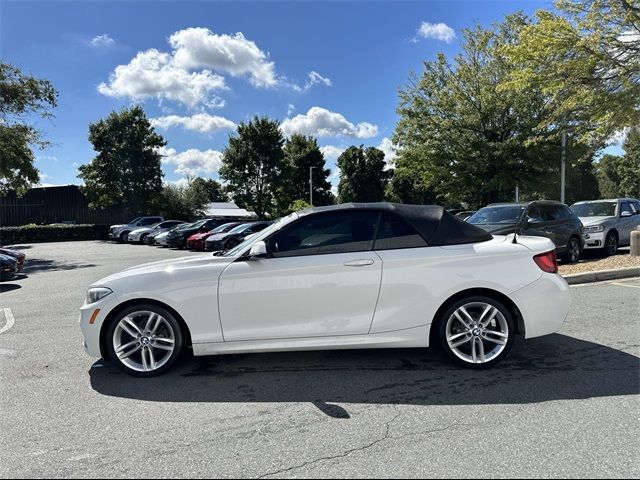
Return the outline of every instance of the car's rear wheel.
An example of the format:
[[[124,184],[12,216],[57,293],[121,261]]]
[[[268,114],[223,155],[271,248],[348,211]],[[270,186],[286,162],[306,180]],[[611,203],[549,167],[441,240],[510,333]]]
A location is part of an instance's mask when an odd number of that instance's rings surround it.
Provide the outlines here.
[[[605,256],[612,256],[617,254],[618,246],[618,235],[614,232],[609,232],[605,240],[605,245],[604,250]]]
[[[567,263],[572,264],[576,263],[579,261],[581,254],[581,246],[579,241],[576,237],[572,237],[569,241],[567,247],[566,253],[564,257]]]
[[[468,368],[477,369],[488,368],[496,364],[507,356],[513,344],[515,336],[515,323],[508,309],[500,302],[492,298],[483,296],[469,296],[455,302],[447,309],[439,320],[438,329],[440,343],[443,349],[450,359],[457,364]]]
[[[115,361],[119,368],[131,375],[139,377],[150,377],[162,374],[172,366],[180,355],[183,347],[184,335],[180,324],[171,312],[156,305],[143,303],[126,308],[117,314],[111,323],[107,331],[106,341],[109,357]]]
[[[128,236],[130,232],[126,231],[124,232],[122,232],[119,237],[119,241],[122,243],[126,243],[128,238]]]

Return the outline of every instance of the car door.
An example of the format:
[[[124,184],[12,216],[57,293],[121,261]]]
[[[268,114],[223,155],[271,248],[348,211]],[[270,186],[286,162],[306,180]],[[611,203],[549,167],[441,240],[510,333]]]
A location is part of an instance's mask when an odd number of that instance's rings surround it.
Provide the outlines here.
[[[303,338],[308,337],[367,334],[370,328],[380,287],[382,272],[382,260],[371,250],[379,213],[373,210],[352,210],[306,215],[275,233],[266,240],[269,257],[257,259],[240,258],[225,268],[219,279],[219,309],[225,341]]]
[[[635,216],[635,212],[629,201],[621,201],[619,208],[618,218],[619,244],[622,245],[630,245],[630,235],[632,230],[636,227],[638,222]]]
[[[522,233],[527,236],[539,236],[548,238],[555,242],[554,234],[549,227],[549,212],[546,212],[547,216],[542,211],[545,206],[539,205],[533,205],[528,208],[525,218],[525,224]]]

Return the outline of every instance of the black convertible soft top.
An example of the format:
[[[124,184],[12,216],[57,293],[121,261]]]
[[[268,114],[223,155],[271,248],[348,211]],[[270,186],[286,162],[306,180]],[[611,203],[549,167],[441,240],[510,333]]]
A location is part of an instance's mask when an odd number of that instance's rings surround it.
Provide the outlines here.
[[[430,246],[443,246],[484,242],[493,239],[492,235],[480,228],[459,219],[440,206],[430,205],[412,205],[381,202],[379,203],[349,203],[332,206],[311,208],[297,213],[301,216],[324,212],[352,209],[385,211],[398,215],[414,227]]]

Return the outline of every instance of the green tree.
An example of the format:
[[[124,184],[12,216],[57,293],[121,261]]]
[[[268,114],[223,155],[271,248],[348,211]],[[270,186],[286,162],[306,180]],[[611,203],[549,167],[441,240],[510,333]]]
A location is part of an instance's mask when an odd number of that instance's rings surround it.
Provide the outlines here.
[[[311,206],[307,201],[303,200],[294,200],[289,206],[286,212],[284,213],[289,214],[295,212],[296,212],[310,208]]]
[[[260,219],[268,215],[276,215],[281,207],[290,203],[290,199],[285,199],[286,195],[287,182],[289,175],[283,152],[284,139],[279,128],[279,123],[266,117],[254,117],[250,122],[239,124],[236,136],[230,136],[228,145],[223,153],[223,164],[220,170],[220,177],[228,183],[228,190],[234,200],[239,206],[252,209]]]
[[[149,213],[156,197],[162,190],[161,154],[157,150],[166,145],[165,140],[154,130],[141,107],[137,106],[128,109],[124,109],[119,112],[113,112],[106,118],[89,125],[89,140],[93,145],[94,150],[98,153],[90,163],[79,167],[79,176],[85,183],[83,190],[89,199],[92,208],[102,208],[124,201],[131,214],[144,214]]]
[[[400,203],[424,205],[440,203],[437,196],[424,182],[421,177],[414,176],[410,170],[396,168],[393,171],[385,193],[385,197],[388,201]]]
[[[601,148],[614,132],[624,127],[640,124],[640,14],[640,0],[556,0],[557,12],[541,10],[536,13],[536,21],[524,26],[518,34],[518,41],[505,45],[506,54],[522,67],[513,71],[502,87],[509,91],[526,91],[540,88],[549,100],[544,115],[538,117],[540,132],[556,125],[564,125],[578,136],[580,141],[590,146],[592,152]]]
[[[205,179],[201,177],[196,177],[190,181],[193,188],[201,190],[206,198],[207,202],[226,202],[229,200],[229,196],[220,182],[212,179]]]
[[[201,184],[196,179],[184,185],[170,184],[163,186],[162,190],[156,200],[156,205],[160,213],[167,219],[192,220],[202,217],[204,213],[204,208],[209,201],[209,196],[207,191],[203,189]]]
[[[374,147],[350,146],[338,157],[337,164],[340,170],[340,180],[338,188],[338,195],[341,202],[376,202],[384,200],[384,196],[391,172],[385,170],[386,164],[384,158],[384,152]]]
[[[433,61],[425,61],[422,76],[413,75],[408,86],[400,90],[399,119],[393,142],[400,146],[396,166],[398,170],[418,183],[424,191],[433,192],[441,203],[449,205],[464,203],[478,207],[492,202],[513,200],[517,183],[523,192],[536,190],[547,181],[549,170],[560,161],[560,141],[556,131],[549,129],[542,133],[536,131],[539,116],[544,112],[547,99],[541,91],[534,88],[528,90],[499,92],[498,88],[518,66],[503,54],[503,46],[515,42],[519,32],[526,23],[526,18],[519,14],[507,17],[503,23],[486,30],[479,26],[465,31],[462,52],[451,63],[443,53]],[[535,135],[541,135],[541,141],[535,144],[528,142]]]
[[[624,154],[622,156],[607,154],[603,155],[597,165],[597,173],[600,189],[602,196],[606,198],[629,197],[640,198],[640,128],[634,128],[629,131],[623,144]]]
[[[19,69],[0,61],[0,194],[10,189],[16,190],[18,194],[22,194],[33,184],[39,182],[40,174],[34,164],[35,160],[34,148],[44,149],[49,145],[41,131],[28,122],[33,117],[48,118],[52,117],[51,109],[57,106],[57,93],[50,81],[23,75]]]
[[[332,203],[331,185],[328,179],[331,172],[325,166],[325,159],[314,137],[294,134],[284,144],[284,157],[289,166],[290,179],[288,195],[293,199],[310,199],[310,194],[309,190],[310,168],[312,168],[313,190],[313,203],[317,206],[328,205]]]

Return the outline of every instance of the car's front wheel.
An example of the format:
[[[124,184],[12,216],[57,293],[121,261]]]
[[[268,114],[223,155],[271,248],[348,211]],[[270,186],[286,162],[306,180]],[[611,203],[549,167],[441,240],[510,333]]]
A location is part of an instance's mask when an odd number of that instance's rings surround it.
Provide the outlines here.
[[[613,232],[609,232],[605,240],[605,245],[604,250],[605,256],[609,257],[610,256],[616,255],[618,248],[618,236]]]
[[[491,367],[507,356],[513,344],[515,336],[515,323],[508,309],[500,302],[492,298],[483,296],[470,296],[454,302],[443,314],[438,323],[438,331],[440,343],[448,357],[459,365],[469,368],[478,369]]]
[[[150,377],[162,374],[174,364],[182,351],[184,339],[184,334],[179,323],[172,313],[156,305],[143,303],[125,308],[117,314],[109,326],[106,336],[106,344],[109,356],[122,370],[131,375],[141,377]]]
[[[567,247],[566,253],[564,257],[567,263],[572,264],[576,263],[579,261],[581,254],[581,246],[579,241],[576,237],[572,237],[569,241]]]

